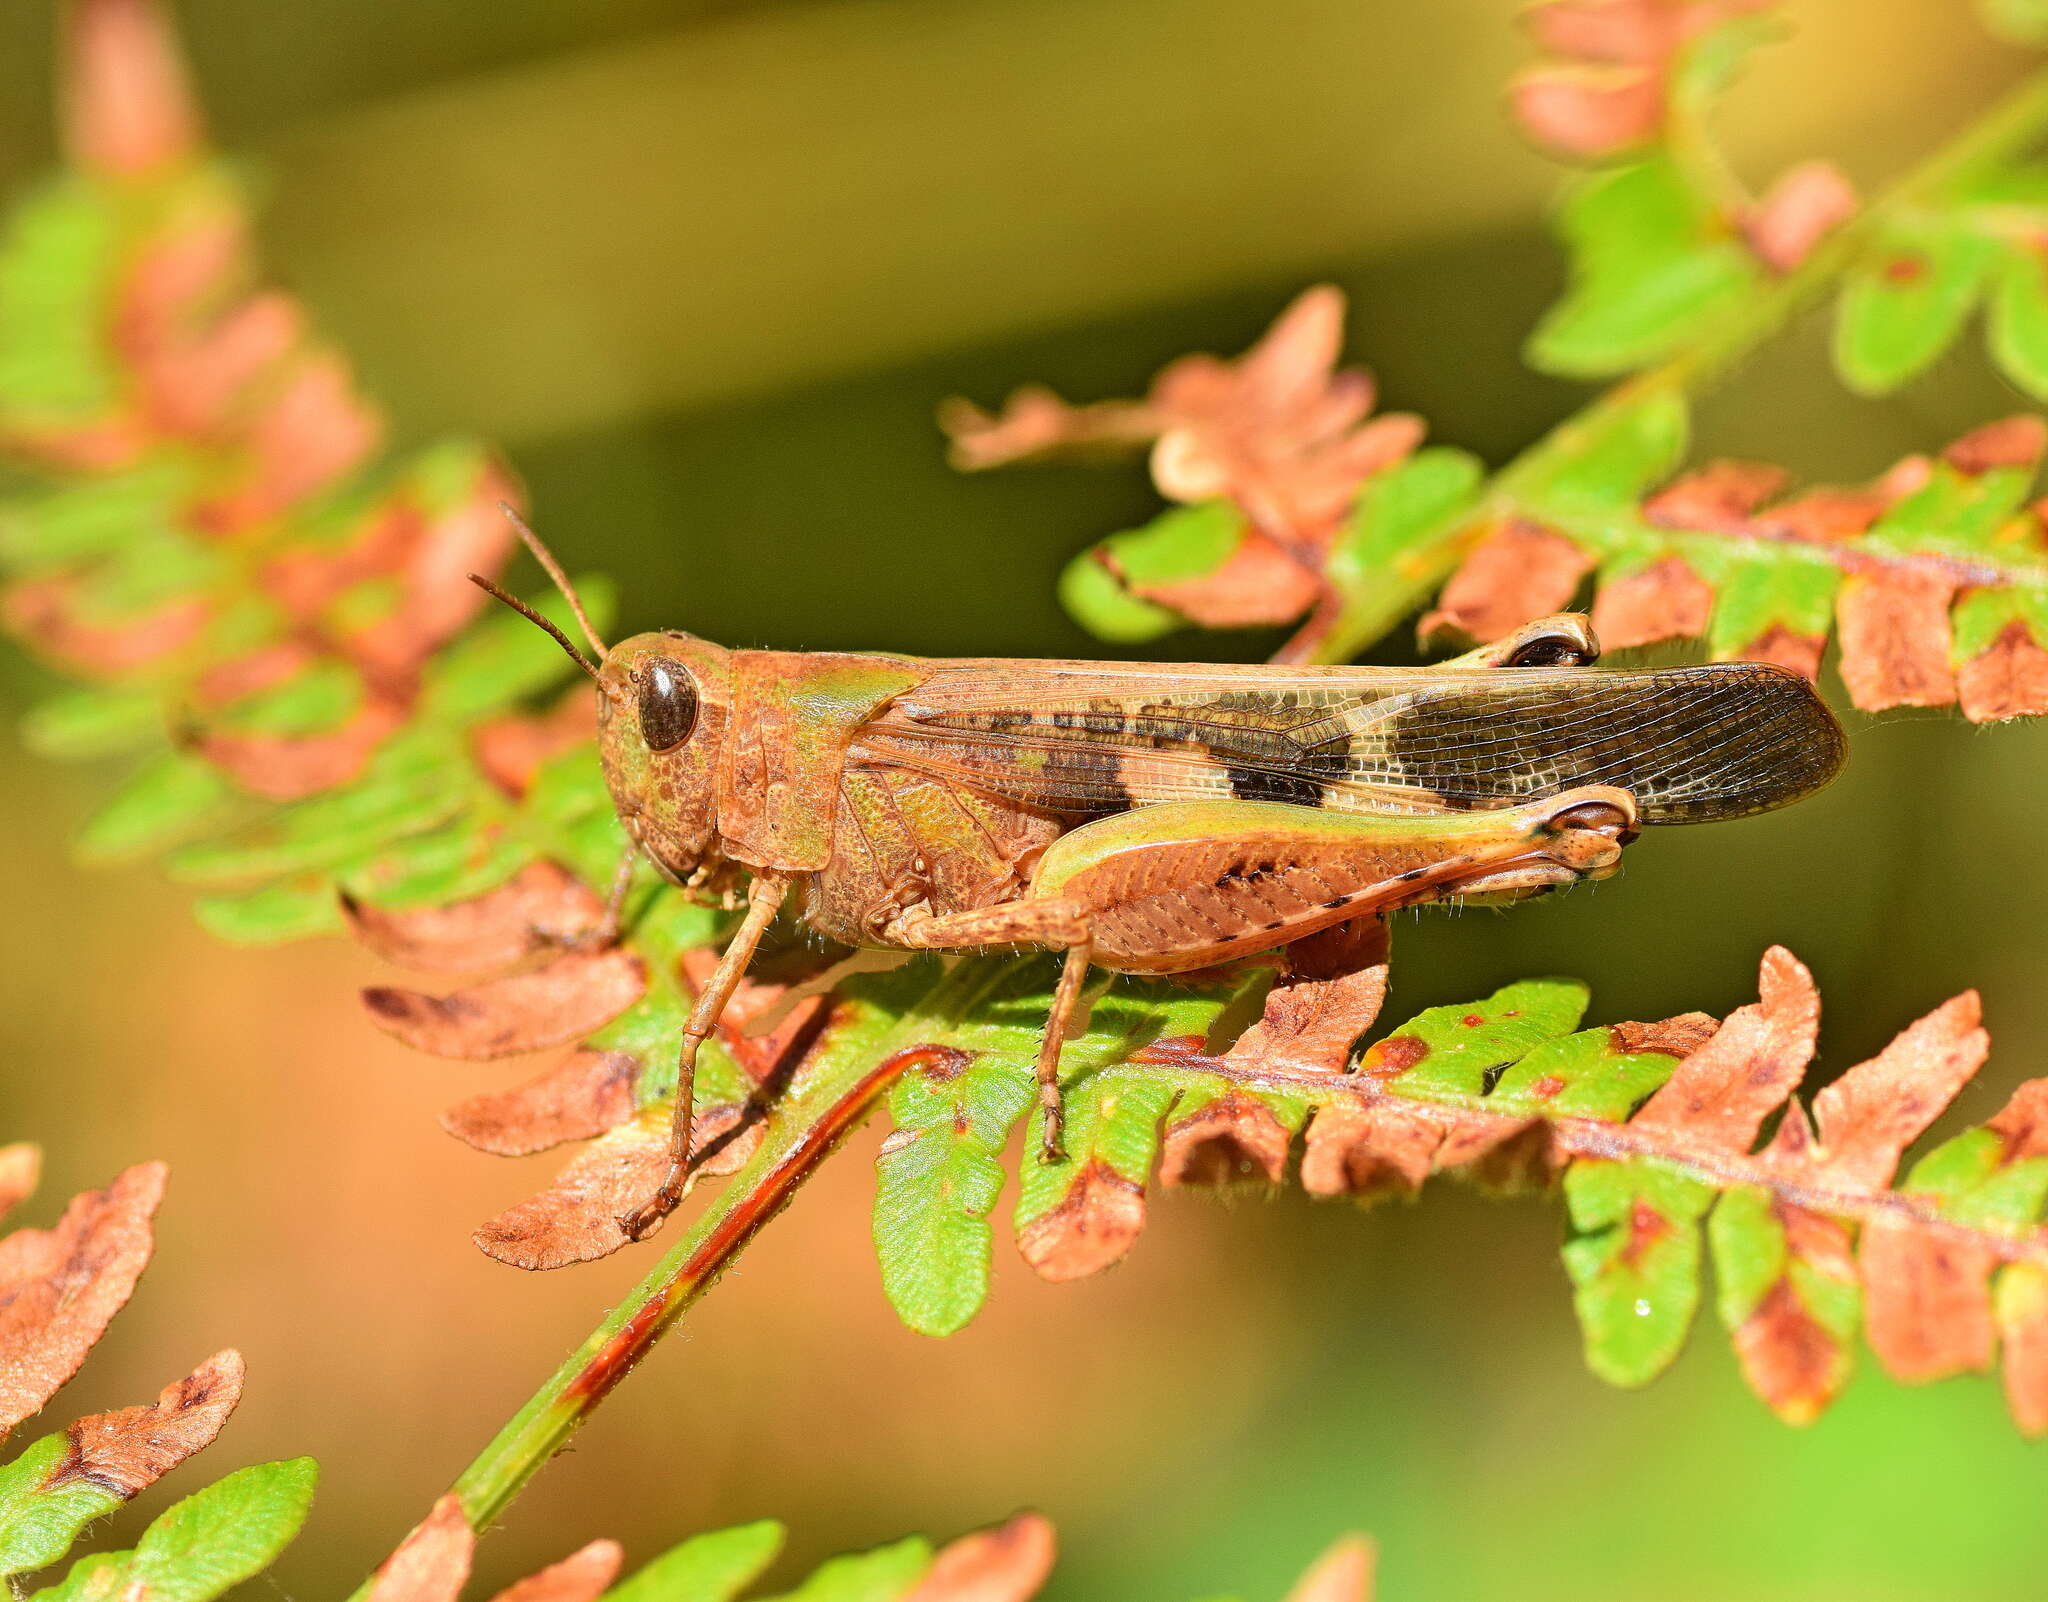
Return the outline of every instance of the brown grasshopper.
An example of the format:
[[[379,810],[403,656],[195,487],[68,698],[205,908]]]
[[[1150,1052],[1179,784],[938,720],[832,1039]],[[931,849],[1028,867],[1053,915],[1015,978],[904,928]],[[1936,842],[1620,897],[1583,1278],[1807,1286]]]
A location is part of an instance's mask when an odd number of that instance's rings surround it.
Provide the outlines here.
[[[1140,975],[1182,973],[1283,946],[1341,923],[1442,900],[1513,901],[1612,873],[1641,824],[1713,821],[1760,812],[1806,796],[1833,778],[1845,754],[1841,727],[1807,681],[1776,666],[1736,662],[1636,671],[1595,669],[1598,647],[1585,617],[1547,617],[1471,654],[1428,668],[1197,665],[731,650],[674,630],[640,634],[608,648],[592,628],[560,567],[522,523],[520,532],[566,597],[597,659],[586,658],[558,628],[484,578],[475,581],[546,629],[597,685],[600,753],[612,799],[632,845],[614,889],[610,936],[636,852],[677,886],[731,891],[746,876],[746,913],[684,1027],[669,1171],[655,1196],[620,1226],[636,1239],[677,1205],[690,1177],[694,1066],[767,928],[787,904],[817,933],[852,946],[928,951],[1045,947],[1065,954],[1037,1064],[1045,1160],[1060,1155],[1059,1059],[1091,966]]]

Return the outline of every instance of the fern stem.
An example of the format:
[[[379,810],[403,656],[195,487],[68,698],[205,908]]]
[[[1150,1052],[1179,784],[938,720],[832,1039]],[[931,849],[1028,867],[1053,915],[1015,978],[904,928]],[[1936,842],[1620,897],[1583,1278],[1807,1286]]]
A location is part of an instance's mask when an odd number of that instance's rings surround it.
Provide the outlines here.
[[[1343,595],[1338,605],[1320,609],[1280,654],[1280,661],[1345,662],[1382,637],[1432,596],[1489,528],[1517,512],[1523,486],[1554,473],[1615,420],[1660,392],[1691,394],[1707,389],[1817,300],[1880,238],[1891,218],[1973,173],[2023,154],[2048,135],[2048,70],[2030,76],[1980,118],[1820,243],[1797,269],[1769,283],[1673,356],[1607,390],[1558,424],[1495,475],[1473,513],[1405,553],[1369,590]]]
[[[1251,1091],[1299,1097],[1315,1108],[1340,1103],[1412,1112],[1433,1107],[1497,1121],[1504,1135],[1538,1122],[1549,1131],[1556,1153],[1569,1158],[1618,1161],[1640,1159],[1723,1191],[1743,1186],[1755,1187],[1794,1207],[1859,1225],[1884,1220],[1909,1224],[1961,1247],[1982,1251],[2000,1262],[2048,1265],[2048,1229],[2014,1231],[1973,1225],[1947,1216],[1936,1199],[1882,1187],[1840,1188],[1772,1161],[1767,1155],[1720,1149],[1621,1122],[1583,1116],[1501,1111],[1484,1096],[1434,1090],[1409,1094],[1389,1091],[1363,1075],[1275,1065],[1244,1068],[1226,1059],[1180,1052],[1148,1060],[1172,1063],[1177,1072],[1206,1074],[1234,1082]]]
[[[468,1465],[452,1486],[473,1529],[481,1532],[494,1522],[545,1463],[565,1447],[598,1405],[712,1284],[842,1140],[856,1128],[886,1087],[933,1048],[928,1044],[974,1012],[1003,981],[1008,965],[987,959],[957,962],[911,1009],[893,1017],[879,1036],[859,1027],[858,1004],[845,1002],[797,1068],[790,1088],[773,1103],[761,1144],[621,1304],[611,1310]],[[363,1602],[371,1583],[366,1580],[350,1601]]]
[[[876,1061],[870,1056],[834,1066],[778,1104],[759,1148],[702,1212],[693,1217],[658,1264],[561,1364],[466,1468],[452,1486],[473,1528],[481,1532],[496,1520],[542,1466],[566,1445],[600,1403],[779,1211],[837,1144],[857,1126],[882,1090],[914,1059],[919,1048],[908,1048]],[[367,1596],[368,1581],[353,1596]]]

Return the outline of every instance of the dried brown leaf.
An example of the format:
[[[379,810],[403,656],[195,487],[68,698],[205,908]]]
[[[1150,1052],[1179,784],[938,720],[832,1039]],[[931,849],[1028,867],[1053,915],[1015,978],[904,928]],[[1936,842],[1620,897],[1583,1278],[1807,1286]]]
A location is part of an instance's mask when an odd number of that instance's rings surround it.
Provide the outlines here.
[[[1950,663],[1952,635],[1949,611],[1957,587],[1954,579],[1938,572],[1884,566],[1850,573],[1836,600],[1842,677],[1856,708],[1872,712],[1902,705],[1939,706],[1954,703],[1958,692]]]
[[[44,1488],[53,1490],[70,1481],[90,1482],[115,1495],[129,1499],[213,1441],[240,1400],[245,1368],[240,1354],[230,1348],[210,1358],[186,1378],[166,1388],[153,1406],[133,1407],[80,1419],[68,1429],[71,1451]]]
[[[1808,1310],[1789,1280],[1780,1278],[1733,1336],[1733,1343],[1748,1384],[1781,1419],[1798,1426],[1813,1422],[1838,1394],[1850,1375],[1851,1353]]]
[[[1556,152],[1576,158],[1605,158],[1646,144],[1655,138],[1663,123],[1666,91],[1662,74],[1650,66],[1613,63],[1564,63],[1543,64],[1518,73],[1509,85],[1509,103],[1517,120],[1532,139]]]
[[[1445,1108],[1444,1135],[1432,1161],[1439,1172],[1478,1164],[1474,1176],[1495,1188],[1514,1190],[1547,1182],[1553,1165],[1550,1135],[1541,1120]]]
[[[1245,1068],[1272,1066],[1339,1072],[1347,1065],[1353,1045],[1371,1028],[1384,1001],[1389,973],[1386,926],[1379,918],[1345,925],[1301,943],[1289,953],[1289,968],[1267,993],[1259,1020],[1243,1032],[1227,1054],[1229,1062]]]
[[[391,909],[363,904],[345,895],[342,908],[356,937],[379,956],[398,965],[427,972],[466,973],[512,965],[546,945],[550,938],[580,934],[598,925],[604,917],[604,900],[568,871],[549,861],[528,865],[504,885],[475,898],[450,904]]]
[[[596,702],[587,689],[574,690],[541,715],[515,714],[478,725],[471,737],[471,747],[478,765],[486,777],[509,797],[523,798],[543,764],[595,738]]]
[[[1705,631],[1713,605],[1713,591],[1681,557],[1667,557],[1603,585],[1596,598],[1591,622],[1596,635],[1609,649],[1625,649],[1669,639],[1696,637]]]
[[[1670,0],[1552,0],[1525,9],[1521,20],[1541,46],[1557,54],[1602,61],[1656,64],[1668,57],[1685,37],[1685,7]]]
[[[475,1536],[458,1498],[451,1493],[441,1496],[430,1513],[381,1564],[370,1581],[365,1602],[455,1602],[470,1572]]]
[[[1377,1552],[1375,1544],[1364,1536],[1352,1535],[1339,1540],[1315,1562],[1286,1597],[1285,1602],[1372,1602]]]
[[[1775,624],[1757,639],[1731,653],[1726,653],[1723,659],[1748,660],[1775,664],[1812,681],[1817,680],[1826,644],[1825,636],[1796,632]]]
[[[658,1107],[599,1136],[567,1163],[548,1188],[492,1218],[475,1231],[473,1241],[486,1255],[521,1269],[541,1271],[606,1257],[628,1243],[617,1221],[637,1208],[662,1180],[669,1157],[669,1119]]]
[[[446,1110],[439,1121],[448,1133],[481,1151],[504,1156],[527,1156],[571,1140],[587,1139],[613,1128],[633,1116],[637,1106],[635,1091],[642,1064],[633,1053],[578,1048],[536,1078],[511,1089],[478,1094]]]
[[[466,499],[432,517],[408,505],[403,508],[408,539],[390,573],[401,585],[399,605],[372,624],[348,634],[343,642],[350,657],[373,679],[409,679],[488,602],[482,592],[465,578],[471,572],[493,573],[501,567],[516,536],[502,508],[522,500],[515,482],[495,467],[478,478]]]
[[[1987,1285],[1997,1259],[1990,1248],[1937,1233],[1907,1218],[1878,1217],[1864,1226],[1859,1245],[1859,1263],[1866,1294],[1865,1325],[1870,1345],[1887,1371],[1900,1382],[1920,1383],[1990,1366],[1996,1340]]]
[[[261,413],[246,426],[241,441],[250,464],[242,482],[194,509],[194,519],[201,527],[218,534],[236,533],[272,518],[340,480],[372,455],[382,439],[382,420],[354,390],[346,363],[329,351],[304,356]]]
[[[40,1175],[41,1151],[34,1143],[21,1142],[0,1147],[0,1221],[36,1190]]]
[[[1767,949],[1760,966],[1760,1002],[1732,1012],[1709,1040],[1681,1061],[1670,1079],[1652,1095],[1631,1124],[1636,1131],[1666,1133],[1695,1148],[1725,1152],[1748,1152],[1764,1120],[1796,1088],[1814,1052],[1820,1003],[1810,972],[1782,946]]]
[[[953,398],[941,404],[938,421],[951,443],[949,461],[961,471],[983,470],[1066,451],[1117,450],[1146,443],[1157,437],[1161,423],[1149,404],[1120,400],[1073,407],[1041,384],[1020,387],[1007,398],[999,414],[991,414],[964,399]]]
[[[1824,545],[1839,544],[1867,532],[1889,506],[1892,496],[1880,490],[1839,487],[1814,488],[1757,514],[1756,529],[1769,536]]]
[[[798,1042],[808,1036],[830,1004],[829,989],[814,991],[813,982],[823,982],[832,971],[845,975],[892,966],[887,960],[877,962],[860,955],[827,971],[807,971],[804,976],[772,979],[751,976],[742,980],[722,1013],[718,1028],[718,1041],[742,1071],[756,1084],[766,1081]],[[700,992],[717,968],[721,953],[710,947],[697,947],[682,955],[682,973],[693,994]]]
[[[318,734],[299,736],[206,729],[191,738],[193,748],[251,794],[274,802],[290,802],[336,788],[359,777],[378,748],[409,716],[409,704],[382,694],[369,693],[339,728]]]
[[[1814,1314],[1807,1298],[1816,1281],[1828,1281],[1853,1291],[1858,1279],[1847,1225],[1776,1197],[1771,1213],[1784,1232],[1785,1261],[1779,1276],[1732,1337],[1745,1377],[1755,1392],[1782,1420],[1799,1426],[1813,1422],[1847,1383],[1854,1357],[1846,1344]],[[1816,1139],[1803,1106],[1791,1103],[1766,1153],[1767,1161],[1787,1176],[1805,1178],[1814,1174]],[[1804,1267],[1804,1277],[1794,1278],[1793,1265]]]
[[[274,385],[305,337],[304,319],[290,299],[273,291],[244,296],[251,250],[243,216],[224,207],[178,217],[143,242],[118,290],[113,333],[116,348],[135,374],[141,412],[153,432],[215,446],[231,442],[253,399]]]
[[[1789,273],[1801,265],[1823,238],[1856,214],[1860,204],[1854,185],[1838,167],[1826,160],[1811,160],[1786,169],[1741,219],[1741,227],[1753,252],[1776,273]]]
[[[1560,58],[1523,73],[1509,88],[1509,98],[1528,133],[1564,156],[1602,159],[1648,143],[1663,131],[1671,70],[1680,45],[1732,17],[1773,4],[1775,0],[1549,0],[1524,13],[1537,42]]]
[[[1752,516],[1785,488],[1791,476],[1783,469],[1770,464],[1722,459],[1678,478],[1646,499],[1642,507],[1645,520],[1664,528],[1730,533],[1748,532]]]
[[[1866,1326],[1871,1345],[1888,1371],[1903,1381],[1918,1382],[1990,1366],[1997,1334],[1988,1286],[1999,1259],[1990,1248],[1934,1230],[1908,1218],[1880,1217],[1865,1226],[1858,1251],[1866,1295]],[[2025,1081],[1985,1128],[2000,1137],[2000,1167],[2048,1156],[2048,1078]],[[2016,1380],[2009,1356],[2007,1383],[2023,1426],[2033,1414],[2031,1376],[2024,1353]]]
[[[1131,583],[1121,571],[1110,548],[1100,548],[1096,555],[1133,593],[1179,613],[1192,622],[1207,628],[1242,628],[1284,623],[1296,618],[1314,602],[1321,588],[1318,576],[1272,538],[1247,527],[1234,551],[1218,568],[1196,577],[1167,582]]]
[[[596,1602],[615,1577],[624,1557],[622,1549],[614,1540],[596,1540],[567,1557],[501,1590],[492,1602]]]
[[[109,1187],[76,1196],[54,1230],[19,1230],[0,1240],[0,1437],[40,1408],[72,1376],[130,1294],[153,1249],[150,1220],[162,1198],[168,1171],[162,1163],[145,1163],[124,1171]]]
[[[564,1167],[550,1187],[483,1224],[472,1238],[488,1255],[518,1268],[539,1271],[604,1257],[627,1243],[617,1221],[640,1205],[664,1176],[669,1156],[670,1125],[668,1109],[657,1105],[595,1139]],[[764,1130],[758,1118],[741,1125],[746,1109],[731,1103],[696,1108],[692,1122],[693,1149],[701,1156],[697,1172],[708,1177],[731,1173],[743,1164],[759,1144]]]
[[[1808,1159],[1814,1169],[1842,1189],[1877,1190],[1889,1184],[1903,1150],[1939,1115],[1986,1060],[1990,1037],[1980,1026],[1981,1006],[1976,991],[1961,994],[1901,1032],[1875,1057],[1852,1068],[1820,1091],[1813,1102],[1820,1148]]]
[[[1611,1026],[1609,1032],[1614,1051],[1631,1054],[1654,1052],[1684,1058],[1711,1039],[1720,1023],[1708,1013],[1694,1011],[1651,1022],[1624,1021]]]
[[[1026,1602],[1037,1594],[1049,1576],[1056,1557],[1055,1532],[1050,1522],[1036,1513],[1020,1513],[996,1528],[979,1531],[951,1542],[940,1550],[928,1572],[902,1602]]]
[[[214,664],[200,675],[192,693],[193,704],[205,710],[217,710],[283,685],[311,669],[320,660],[310,644],[302,640],[293,639],[272,642]]]
[[[470,1060],[485,1060],[567,1044],[595,1031],[637,1001],[646,989],[645,967],[640,957],[623,947],[604,951],[566,953],[538,968],[439,996],[395,987],[373,987],[363,992],[363,1002],[379,1028],[408,1044],[435,1055]]]
[[[2036,415],[2022,413],[1986,424],[1958,438],[1942,451],[1942,459],[1965,474],[1978,475],[2004,468],[2037,470],[2048,447],[2048,422]]]
[[[1307,1130],[1300,1174],[1303,1189],[1316,1196],[1348,1195],[1362,1199],[1415,1194],[1429,1175],[1445,1130],[1434,1109],[1382,1102],[1365,1103],[1333,1102],[1318,1109]]]
[[[149,425],[164,434],[202,439],[226,432],[239,403],[298,347],[305,335],[304,319],[297,305],[281,293],[264,291],[234,305],[195,331],[182,318],[135,316],[138,305],[155,286],[149,282],[160,264],[145,256],[124,288],[124,342],[136,373]]]
[[[129,178],[191,157],[201,141],[198,115],[171,27],[160,6],[149,0],[80,0],[68,8],[67,70],[63,74],[65,143],[71,159],[83,168]]]
[[[998,418],[956,401],[941,411],[941,423],[952,438],[956,466],[987,467],[1060,448],[1153,440],[1152,473],[1160,494],[1184,504],[1228,497],[1264,533],[1289,542],[1327,543],[1366,479],[1402,460],[1424,434],[1421,420],[1400,414],[1371,418],[1375,387],[1364,372],[1337,369],[1345,310],[1342,292],[1328,285],[1308,289],[1285,309],[1257,344],[1234,362],[1202,354],[1177,360],[1157,375],[1146,402],[1073,408],[1040,387],[1018,391]],[[1171,604],[1202,609],[1204,616],[1234,617],[1251,603],[1231,592],[1249,573],[1239,572],[1228,586],[1211,577]],[[1281,567],[1274,552],[1253,545],[1243,555],[1263,583],[1277,577],[1298,588],[1301,580]],[[1270,602],[1256,620],[1269,621]]]
[[[2004,1349],[2003,1379],[2009,1407],[2022,1432],[2033,1438],[2048,1433],[2048,1273],[2035,1263],[2007,1266],[2000,1278],[1996,1300],[1997,1329]]]
[[[1986,648],[1957,668],[1956,681],[1960,708],[1971,721],[1980,723],[2048,714],[2048,655],[2023,621],[2016,619],[2006,625]]]
[[[64,574],[26,580],[9,586],[0,600],[0,619],[27,644],[70,675],[92,681],[113,680],[149,666],[196,639],[211,613],[206,601],[191,597],[173,598],[147,614],[106,621],[89,616],[80,605],[77,576]]]
[[[1343,293],[1324,284],[1299,294],[1254,346],[1234,362],[1200,354],[1180,359],[1161,372],[1152,388],[1151,405],[1163,425],[1151,459],[1155,484],[1167,498],[1189,503],[1227,496],[1263,531],[1293,538],[1329,539],[1366,479],[1400,461],[1420,443],[1424,430],[1419,419],[1399,414],[1368,420],[1375,400],[1374,383],[1363,371],[1337,369],[1345,312]]]
[[[1124,1177],[1099,1159],[1092,1159],[1083,1166],[1058,1204],[1022,1229],[1018,1245],[1027,1262],[1047,1281],[1062,1282],[1087,1277],[1121,1260],[1142,1230],[1147,1212],[1143,1187]]]
[[[1248,1181],[1277,1186],[1284,1179],[1292,1132],[1260,1099],[1232,1089],[1192,1112],[1168,1123],[1163,1134],[1159,1171],[1161,1183],[1170,1187],[1190,1185],[1215,1186]]]
[[[1471,552],[1443,590],[1437,608],[1424,616],[1417,629],[1425,641],[1440,635],[1458,635],[1483,643],[1502,637],[1520,625],[1565,609],[1592,565],[1591,559],[1563,535],[1528,520],[1515,519],[1495,529]]]

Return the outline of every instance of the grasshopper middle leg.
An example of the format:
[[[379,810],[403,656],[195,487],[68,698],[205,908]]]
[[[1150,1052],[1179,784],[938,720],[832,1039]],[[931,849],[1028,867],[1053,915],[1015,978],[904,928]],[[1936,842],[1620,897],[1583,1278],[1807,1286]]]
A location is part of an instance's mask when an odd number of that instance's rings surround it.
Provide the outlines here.
[[[1005,903],[910,921],[892,931],[892,938],[921,949],[964,949],[1034,945],[1064,949],[1065,957],[1036,1062],[1038,1097],[1042,1113],[1039,1158],[1048,1163],[1063,1159],[1064,1108],[1058,1081],[1062,1050],[1075,1020],[1093,954],[1093,941],[1088,920],[1080,905],[1056,898]]]

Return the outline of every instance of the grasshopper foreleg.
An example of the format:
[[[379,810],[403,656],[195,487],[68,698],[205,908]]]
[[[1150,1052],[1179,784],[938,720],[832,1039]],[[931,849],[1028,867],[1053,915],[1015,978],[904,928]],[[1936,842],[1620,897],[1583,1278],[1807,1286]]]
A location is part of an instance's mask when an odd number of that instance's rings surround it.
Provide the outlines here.
[[[672,1118],[668,1169],[660,1186],[647,1204],[618,1220],[628,1239],[639,1239],[678,1205],[688,1186],[692,1164],[692,1127],[696,1060],[704,1040],[711,1035],[746,970],[761,939],[778,912],[788,888],[788,879],[764,872],[753,879],[745,917],[723,953],[718,966],[698,996],[685,1026],[679,1049],[675,1108]]]

